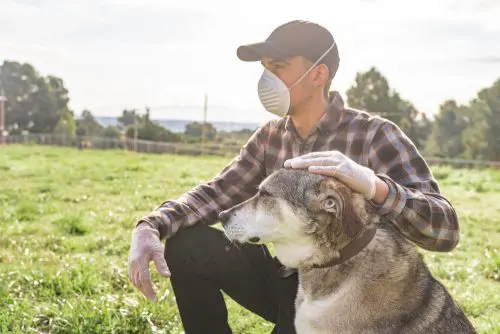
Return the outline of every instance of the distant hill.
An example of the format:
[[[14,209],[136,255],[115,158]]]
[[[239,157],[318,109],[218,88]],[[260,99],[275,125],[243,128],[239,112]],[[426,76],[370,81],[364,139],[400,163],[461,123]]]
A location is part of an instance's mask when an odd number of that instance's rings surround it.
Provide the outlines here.
[[[256,123],[249,123],[227,122],[219,122],[215,121],[210,123],[219,131],[237,131],[245,129],[256,130],[260,125]],[[176,120],[160,119],[156,119],[157,122],[169,130],[173,132],[179,133],[183,133],[187,124],[193,122],[193,120]],[[117,117],[111,116],[95,116],[95,119],[103,126],[107,126],[111,125],[114,126],[118,124]]]

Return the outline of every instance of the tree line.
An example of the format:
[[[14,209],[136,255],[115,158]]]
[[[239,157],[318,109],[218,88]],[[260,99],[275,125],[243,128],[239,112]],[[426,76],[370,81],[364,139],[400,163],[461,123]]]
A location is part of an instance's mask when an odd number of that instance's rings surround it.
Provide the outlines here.
[[[380,115],[398,124],[424,155],[447,158],[460,158],[476,160],[500,160],[500,78],[487,87],[482,89],[466,104],[462,105],[453,100],[445,100],[439,107],[439,111],[433,118],[429,118],[424,112],[417,110],[411,102],[403,98],[394,88],[390,87],[388,80],[377,68],[373,67],[368,70],[357,74],[354,83],[347,89],[347,104],[352,107]],[[75,118],[74,112],[69,108],[69,92],[62,79],[52,75],[42,76],[31,64],[5,60],[0,68],[0,84],[6,94],[6,127],[10,134],[19,134],[26,130],[32,133],[56,133],[71,136],[100,136],[117,138],[124,135],[131,138],[136,134],[139,139],[170,142],[199,142],[202,135],[209,142],[222,142],[234,144],[241,144],[249,138],[253,131],[219,132],[210,123],[204,124],[196,122],[187,125],[184,133],[173,133],[152,119],[148,108],[143,115],[132,109],[123,110],[116,126],[102,126],[89,110],[84,110],[79,118]]]

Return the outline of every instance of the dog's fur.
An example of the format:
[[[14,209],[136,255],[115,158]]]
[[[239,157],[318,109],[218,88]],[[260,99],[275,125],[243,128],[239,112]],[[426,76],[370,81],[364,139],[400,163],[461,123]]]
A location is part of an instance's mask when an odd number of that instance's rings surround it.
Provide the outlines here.
[[[296,302],[295,326],[298,334],[338,333],[475,333],[473,326],[442,284],[433,277],[416,248],[389,222],[379,219],[372,207],[363,197],[337,180],[299,170],[281,169],[268,177],[262,182],[255,196],[223,213],[223,225],[227,238],[235,242],[273,243],[277,258],[285,265],[298,269],[299,284]],[[316,268],[338,257],[339,251],[361,232],[371,227],[377,227],[376,234],[366,247],[354,256],[342,263],[321,268]]]

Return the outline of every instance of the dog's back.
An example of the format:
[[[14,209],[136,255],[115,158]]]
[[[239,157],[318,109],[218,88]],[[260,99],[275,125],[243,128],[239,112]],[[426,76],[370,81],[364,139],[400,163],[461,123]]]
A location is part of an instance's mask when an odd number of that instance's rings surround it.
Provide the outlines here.
[[[319,333],[475,333],[473,326],[442,284],[433,277],[414,245],[409,242],[389,223],[381,223],[373,240],[361,253],[344,263],[327,268],[300,271],[301,285],[297,302],[297,325],[301,327],[301,308],[309,313],[322,310],[314,310],[314,301],[321,301],[323,314],[315,320]],[[312,319],[302,321],[310,323]],[[324,332],[320,328],[329,330]]]
[[[388,318],[381,317],[376,327],[381,330],[374,330],[380,333],[389,331],[395,333],[475,333],[472,325],[446,289],[439,281],[434,278],[414,245],[402,236],[393,225],[387,222],[378,224],[378,233],[381,238],[374,239],[376,251],[367,255],[365,259],[371,262],[372,268],[379,266],[379,270],[375,269],[376,275],[371,275],[372,279],[379,281],[378,288],[381,303],[391,307],[391,298],[384,299],[383,294],[392,297],[392,301],[396,301],[399,308],[387,312]],[[380,303],[373,303],[374,311],[380,314]],[[372,290],[367,293],[376,293]]]

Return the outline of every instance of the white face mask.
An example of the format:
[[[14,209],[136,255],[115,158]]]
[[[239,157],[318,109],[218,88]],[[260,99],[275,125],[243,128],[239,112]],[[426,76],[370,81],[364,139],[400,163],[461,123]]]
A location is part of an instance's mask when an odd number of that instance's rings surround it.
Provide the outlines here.
[[[272,72],[266,68],[263,73],[258,83],[258,95],[262,104],[267,111],[280,117],[282,117],[288,114],[290,106],[290,90],[302,80],[323,58],[335,45],[335,41],[320,57],[290,88]]]

